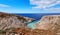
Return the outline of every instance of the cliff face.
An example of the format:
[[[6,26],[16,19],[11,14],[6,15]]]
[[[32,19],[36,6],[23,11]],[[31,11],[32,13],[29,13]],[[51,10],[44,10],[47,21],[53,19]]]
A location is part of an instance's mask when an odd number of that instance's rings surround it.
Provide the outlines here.
[[[27,26],[25,25],[29,22],[32,22],[34,20],[31,18],[20,16],[16,16],[18,15],[4,13],[0,12],[0,30],[5,30],[5,29],[13,27],[16,28],[23,26]]]
[[[34,25],[36,29],[40,29],[49,30],[56,31],[54,32],[60,33],[60,15],[50,15],[46,16],[43,16],[40,21],[39,21]]]

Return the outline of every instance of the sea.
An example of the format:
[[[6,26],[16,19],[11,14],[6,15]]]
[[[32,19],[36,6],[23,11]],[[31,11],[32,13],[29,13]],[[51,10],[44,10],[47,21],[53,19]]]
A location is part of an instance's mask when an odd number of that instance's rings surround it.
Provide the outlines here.
[[[34,18],[36,20],[34,21],[29,23],[26,25],[30,28],[35,29],[34,23],[35,25],[41,18],[42,17],[46,15],[60,15],[60,13],[18,13],[15,15],[22,16],[29,17],[30,18]]]

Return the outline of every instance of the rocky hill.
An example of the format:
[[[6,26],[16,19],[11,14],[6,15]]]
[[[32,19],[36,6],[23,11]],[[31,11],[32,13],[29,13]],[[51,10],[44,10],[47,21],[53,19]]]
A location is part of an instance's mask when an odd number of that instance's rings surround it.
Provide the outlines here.
[[[34,25],[36,29],[40,29],[47,30],[51,30],[59,34],[60,35],[60,15],[46,15],[48,16],[43,16],[40,21],[39,21]]]
[[[17,28],[22,26],[26,26],[26,24],[33,21],[33,19],[31,18],[20,16],[19,16],[12,14],[4,13],[0,12],[0,30],[5,30],[5,29],[13,27],[13,28]]]

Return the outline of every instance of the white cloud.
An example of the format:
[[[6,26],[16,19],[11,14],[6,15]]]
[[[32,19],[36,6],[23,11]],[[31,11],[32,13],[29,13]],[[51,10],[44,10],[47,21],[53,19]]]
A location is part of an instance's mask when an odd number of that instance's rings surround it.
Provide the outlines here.
[[[0,4],[0,7],[11,7],[8,5],[4,4]]]
[[[51,8],[47,9],[44,10],[48,11],[53,12],[58,12],[59,13],[60,12],[60,8]]]
[[[60,0],[30,0],[30,4],[33,5],[37,5],[33,8],[44,8],[42,9],[47,8],[48,8],[55,5],[60,3]]]

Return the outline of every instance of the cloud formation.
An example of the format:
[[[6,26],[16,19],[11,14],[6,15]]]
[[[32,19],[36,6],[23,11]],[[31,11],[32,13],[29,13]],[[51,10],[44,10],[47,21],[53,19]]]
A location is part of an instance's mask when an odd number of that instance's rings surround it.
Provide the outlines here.
[[[37,5],[33,8],[44,8],[42,9],[47,8],[48,8],[55,5],[60,3],[60,0],[30,0],[30,4],[33,5]]]
[[[0,7],[11,7],[9,5],[1,4],[0,3]]]

